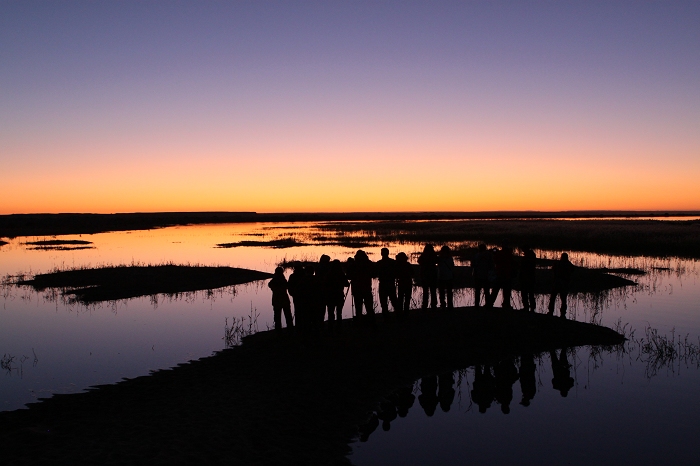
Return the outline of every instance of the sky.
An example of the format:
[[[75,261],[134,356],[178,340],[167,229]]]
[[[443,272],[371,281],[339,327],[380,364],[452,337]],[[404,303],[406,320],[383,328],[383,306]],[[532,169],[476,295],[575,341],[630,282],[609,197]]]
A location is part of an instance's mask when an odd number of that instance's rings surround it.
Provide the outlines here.
[[[700,1],[627,2],[358,1],[17,1],[1,0],[0,5],[0,214],[55,212],[246,211],[269,212],[567,210],[700,210]]]

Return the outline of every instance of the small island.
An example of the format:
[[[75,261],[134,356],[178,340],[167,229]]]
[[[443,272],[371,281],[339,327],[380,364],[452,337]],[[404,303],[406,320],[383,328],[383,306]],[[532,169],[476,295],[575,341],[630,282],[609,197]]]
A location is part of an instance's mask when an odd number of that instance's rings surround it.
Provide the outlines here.
[[[19,280],[15,284],[19,286],[30,286],[39,292],[49,288],[58,288],[65,289],[64,294],[74,296],[76,301],[84,304],[132,298],[162,293],[169,294],[207,290],[247,283],[273,277],[269,273],[240,268],[179,265],[120,266],[66,270],[37,275],[28,280]]]

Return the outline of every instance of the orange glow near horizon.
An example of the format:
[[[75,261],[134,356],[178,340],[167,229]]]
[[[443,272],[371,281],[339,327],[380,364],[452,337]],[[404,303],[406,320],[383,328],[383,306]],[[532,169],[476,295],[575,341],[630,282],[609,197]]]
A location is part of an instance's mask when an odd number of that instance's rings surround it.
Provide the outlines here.
[[[583,158],[531,157],[519,158],[496,154],[486,157],[433,156],[429,154],[385,155],[371,153],[361,158],[339,154],[335,157],[291,154],[285,157],[261,157],[231,161],[218,157],[147,158],[119,163],[38,168],[30,179],[4,178],[0,186],[1,214],[28,213],[90,212],[96,213],[186,211],[326,212],[393,211],[469,211],[526,210],[549,211],[574,210],[700,210],[700,195],[695,174],[700,172],[700,162],[683,170],[659,163],[638,165],[617,159],[590,161]]]

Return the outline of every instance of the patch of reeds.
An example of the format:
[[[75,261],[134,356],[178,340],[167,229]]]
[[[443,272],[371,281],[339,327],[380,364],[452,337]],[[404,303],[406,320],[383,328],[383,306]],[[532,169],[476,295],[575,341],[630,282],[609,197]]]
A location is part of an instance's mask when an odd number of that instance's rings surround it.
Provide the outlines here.
[[[234,316],[231,319],[230,325],[228,318],[225,318],[225,324],[223,340],[224,340],[225,348],[230,348],[241,345],[244,337],[255,334],[259,331],[258,326],[258,319],[260,315],[256,308],[253,308],[251,303],[251,309],[249,315],[238,318]]]
[[[326,231],[329,236],[352,236],[355,240],[362,239],[370,241],[426,243],[444,244],[469,241],[482,242],[493,245],[528,246],[533,248],[555,250],[568,250],[625,255],[646,255],[660,257],[700,258],[700,221],[622,220],[471,220],[467,221],[410,221],[332,222],[315,225],[320,230]]]

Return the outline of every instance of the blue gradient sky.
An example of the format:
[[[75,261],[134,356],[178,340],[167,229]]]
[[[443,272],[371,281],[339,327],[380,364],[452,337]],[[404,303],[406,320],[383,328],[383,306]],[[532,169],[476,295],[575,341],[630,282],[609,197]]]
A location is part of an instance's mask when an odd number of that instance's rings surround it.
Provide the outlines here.
[[[3,1],[0,12],[0,213],[195,210],[313,211],[420,210],[700,209],[700,2],[56,2]]]

